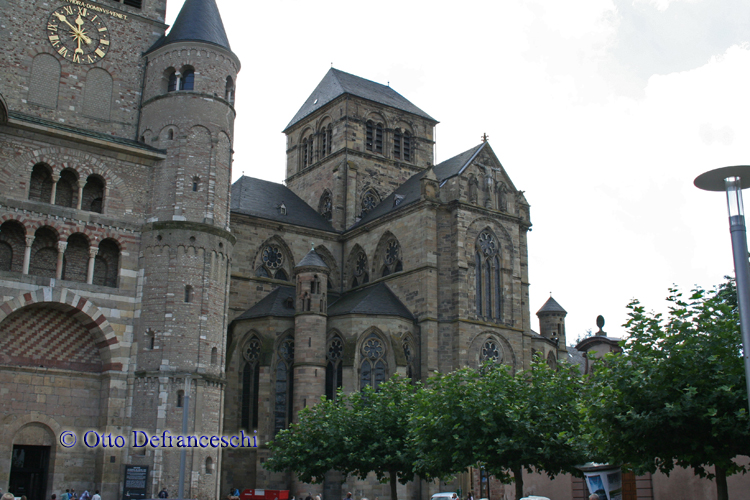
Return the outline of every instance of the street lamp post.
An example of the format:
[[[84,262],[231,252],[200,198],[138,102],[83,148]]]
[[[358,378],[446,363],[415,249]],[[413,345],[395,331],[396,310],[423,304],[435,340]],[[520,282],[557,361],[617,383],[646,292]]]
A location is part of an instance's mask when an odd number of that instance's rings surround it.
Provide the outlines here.
[[[750,407],[750,268],[742,195],[742,189],[750,187],[750,166],[743,165],[719,168],[702,174],[695,179],[694,183],[696,187],[709,191],[725,191],[727,196],[731,239],[732,243],[741,330],[743,341],[743,353],[745,368],[747,393]]]

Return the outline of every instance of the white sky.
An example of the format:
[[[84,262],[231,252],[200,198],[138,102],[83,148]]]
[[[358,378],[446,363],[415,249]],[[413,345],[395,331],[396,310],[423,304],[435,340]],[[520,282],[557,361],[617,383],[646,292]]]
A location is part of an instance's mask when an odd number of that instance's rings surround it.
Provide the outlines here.
[[[699,173],[723,166],[750,163],[750,96],[750,3],[746,0],[517,0],[465,1],[381,0],[377,2],[286,0],[251,2],[217,0],[232,48],[244,64],[237,80],[234,180],[242,174],[278,182],[285,177],[285,140],[282,131],[331,66],[392,87],[441,123],[436,128],[436,163],[476,146],[484,133],[517,188],[524,191],[531,206],[532,230],[528,235],[532,328],[539,331],[535,313],[550,294],[567,310],[567,341],[574,344],[603,314],[609,336],[622,336],[628,300],[637,296],[648,309],[663,309],[669,285],[711,287],[733,271],[725,195],[700,191],[691,184]],[[172,24],[183,1],[169,0],[167,23]]]

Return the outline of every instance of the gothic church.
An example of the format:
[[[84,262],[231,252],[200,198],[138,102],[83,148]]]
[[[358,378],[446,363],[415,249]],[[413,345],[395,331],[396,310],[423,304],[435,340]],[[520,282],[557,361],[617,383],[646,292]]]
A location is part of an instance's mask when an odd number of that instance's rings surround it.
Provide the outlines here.
[[[532,332],[528,295],[527,232],[531,226],[529,206],[486,140],[439,164],[434,163],[434,118],[389,87],[331,68],[285,128],[287,164],[285,186],[244,176],[231,185],[235,86],[241,63],[230,47],[215,0],[188,0],[166,36],[166,0],[7,0],[4,8],[0,121],[0,488],[38,500],[69,488],[99,490],[106,499],[123,496],[126,466],[148,469],[142,498],[153,498],[164,487],[175,497],[180,487],[180,450],[132,445],[132,432],[181,435],[184,421],[189,434],[214,436],[256,432],[260,445],[294,421],[297,412],[342,388],[347,391],[378,384],[396,373],[416,379],[494,358],[522,370],[538,352],[551,364],[567,356],[563,310],[552,298],[539,310],[540,334]],[[223,498],[230,488],[290,489],[297,495],[310,489],[289,475],[269,473],[262,467],[268,452],[264,446],[254,449],[190,448],[185,455],[184,498]],[[80,441],[87,431],[128,437],[127,446],[88,447]],[[386,499],[389,490],[375,481],[348,481],[345,488]],[[342,477],[333,477],[315,490],[333,498],[340,493]],[[403,498],[427,499],[432,490],[409,484]],[[75,446],[61,436],[67,433],[79,438]]]

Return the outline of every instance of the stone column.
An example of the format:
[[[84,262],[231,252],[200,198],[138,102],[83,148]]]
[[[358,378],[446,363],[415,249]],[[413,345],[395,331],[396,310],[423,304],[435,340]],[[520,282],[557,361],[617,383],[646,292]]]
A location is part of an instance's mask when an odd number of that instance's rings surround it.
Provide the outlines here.
[[[50,200],[50,204],[54,205],[56,200],[56,193],[57,183],[59,180],[59,176],[55,176],[53,173],[52,177],[53,183]]]
[[[82,202],[82,196],[85,183],[79,179],[78,184],[78,197],[76,209],[81,210]]]
[[[31,251],[31,249],[35,236],[31,235],[25,237],[26,241],[26,245],[24,254],[24,258],[22,274],[28,275],[29,271]]]
[[[95,262],[95,258],[98,252],[98,247],[89,247],[89,257],[87,277],[87,284],[93,284],[93,279]]]
[[[67,246],[67,242],[58,241],[57,245],[58,249],[57,261],[56,272],[56,279],[58,280],[62,279],[63,268],[64,254]]]

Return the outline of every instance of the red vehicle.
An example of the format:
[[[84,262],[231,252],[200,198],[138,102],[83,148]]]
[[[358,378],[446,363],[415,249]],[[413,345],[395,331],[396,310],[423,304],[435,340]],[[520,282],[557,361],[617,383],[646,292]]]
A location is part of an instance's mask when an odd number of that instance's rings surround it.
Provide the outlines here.
[[[289,500],[289,490],[280,490],[258,489],[244,489],[240,495],[240,500]]]

